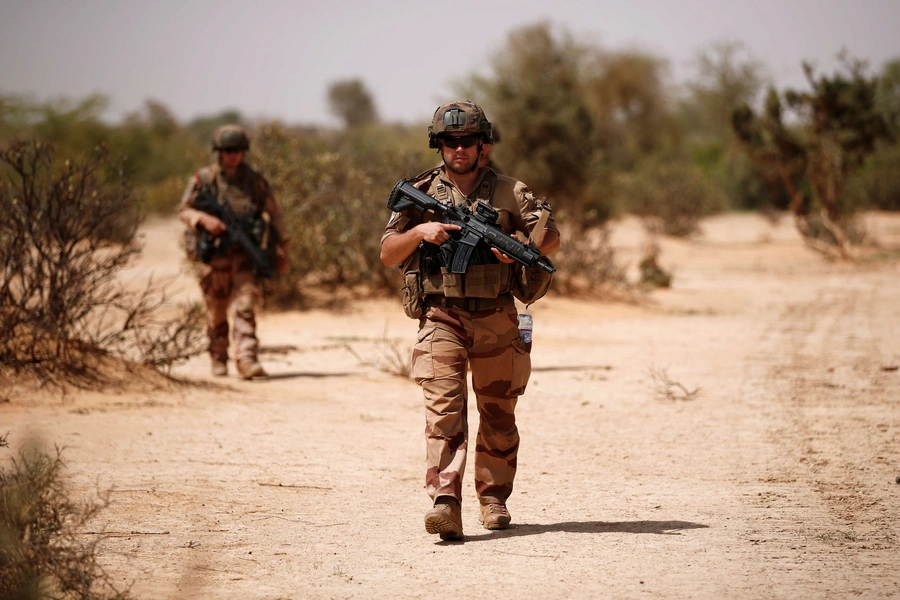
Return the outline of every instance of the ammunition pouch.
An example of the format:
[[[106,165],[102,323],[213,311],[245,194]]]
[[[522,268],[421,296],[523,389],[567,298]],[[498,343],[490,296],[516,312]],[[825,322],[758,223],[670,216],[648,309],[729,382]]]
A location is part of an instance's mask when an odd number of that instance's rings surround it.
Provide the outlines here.
[[[418,252],[420,260],[421,292],[426,295],[440,295],[450,298],[494,298],[511,290],[510,279],[510,266],[501,263],[486,245],[479,244],[475,250],[465,273],[450,273],[449,268],[457,243],[452,239],[439,246],[424,243]]]
[[[526,306],[543,297],[549,289],[552,279],[552,274],[540,268],[530,268],[517,263],[514,267],[514,278],[512,290],[514,297],[525,304]],[[549,258],[544,259],[549,262]]]
[[[414,252],[407,260],[403,270],[404,287],[401,288],[402,296],[402,303],[404,312],[409,318],[418,319],[424,314],[424,302],[425,294],[422,287],[422,280],[420,272],[418,252]]]
[[[208,265],[214,256],[225,256],[237,240],[227,230],[219,236],[213,236],[203,229],[197,230],[190,228],[185,228],[184,241],[188,259]],[[258,217],[238,219],[237,224],[257,248],[263,251],[269,265],[274,265],[277,247],[273,234],[268,213],[263,210]]]

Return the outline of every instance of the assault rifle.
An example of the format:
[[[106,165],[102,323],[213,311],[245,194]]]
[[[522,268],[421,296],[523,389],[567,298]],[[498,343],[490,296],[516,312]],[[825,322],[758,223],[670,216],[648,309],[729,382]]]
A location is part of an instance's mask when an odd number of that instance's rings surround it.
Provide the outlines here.
[[[452,233],[457,243],[457,247],[448,270],[452,273],[465,273],[474,248],[481,241],[528,267],[539,267],[548,273],[555,273],[555,268],[547,258],[543,257],[536,246],[524,243],[502,232],[497,221],[498,213],[491,205],[479,201],[474,214],[463,208],[444,204],[415,187],[407,179],[402,179],[395,186],[390,195],[387,207],[396,212],[412,208],[422,212],[431,211],[440,218],[442,222],[459,226],[462,230]]]
[[[215,252],[222,254],[234,243],[238,244],[250,258],[253,272],[256,276],[271,279],[275,278],[274,260],[270,252],[261,248],[247,233],[248,225],[253,226],[246,220],[237,218],[231,210],[220,204],[208,189],[201,189],[194,201],[194,208],[216,217],[226,225],[226,231],[218,236],[213,236],[201,228],[198,246],[198,255],[201,262],[208,264],[211,260]],[[269,240],[269,247],[274,247],[273,240]],[[268,227],[268,223],[261,220],[263,226]]]

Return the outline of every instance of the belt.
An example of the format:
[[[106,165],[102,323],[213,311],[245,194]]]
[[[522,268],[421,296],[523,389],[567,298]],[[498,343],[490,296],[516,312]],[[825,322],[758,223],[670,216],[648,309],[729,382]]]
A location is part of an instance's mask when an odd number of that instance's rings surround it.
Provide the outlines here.
[[[501,295],[496,298],[450,298],[440,295],[427,295],[424,302],[429,305],[458,309],[473,312],[492,310],[496,310],[500,308],[514,304],[514,301],[511,293],[507,293]]]

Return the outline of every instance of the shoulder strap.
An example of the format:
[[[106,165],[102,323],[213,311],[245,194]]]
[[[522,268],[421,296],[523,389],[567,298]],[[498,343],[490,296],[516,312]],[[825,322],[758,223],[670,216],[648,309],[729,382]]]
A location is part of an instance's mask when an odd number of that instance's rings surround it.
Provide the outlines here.
[[[426,193],[429,193],[434,190],[438,199],[442,201],[447,199],[449,195],[444,185],[440,182],[433,186],[434,181],[440,172],[440,168],[432,168],[419,174],[410,180],[415,187]]]
[[[450,199],[450,194],[443,182],[438,182],[436,185],[432,186],[436,198],[443,203]]]
[[[485,175],[479,187],[479,189],[476,195],[476,201],[480,201],[490,205],[492,199],[497,178],[496,174],[493,170],[489,170]]]
[[[532,231],[529,237],[529,241],[531,244],[535,244],[546,225],[551,212],[550,205],[542,198],[537,204],[541,211],[539,218]]]
[[[437,175],[440,169],[439,167],[433,167],[416,175],[408,180],[413,186],[419,187],[422,182],[427,181],[430,185],[430,183]]]

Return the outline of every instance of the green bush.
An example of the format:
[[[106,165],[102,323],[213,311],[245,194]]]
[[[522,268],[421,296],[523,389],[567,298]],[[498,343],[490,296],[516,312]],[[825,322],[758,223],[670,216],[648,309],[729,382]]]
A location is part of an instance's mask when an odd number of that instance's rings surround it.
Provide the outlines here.
[[[671,162],[653,161],[643,164],[636,172],[623,175],[619,178],[619,192],[623,198],[622,203],[629,212],[642,218],[647,228],[653,233],[660,233],[680,237],[688,236],[696,232],[701,219],[723,209],[722,195],[704,179],[699,169],[686,162]]]
[[[289,272],[272,291],[272,299],[277,303],[295,300],[311,289],[363,286],[373,290],[396,290],[399,286],[399,271],[385,266],[380,261],[380,238],[391,212],[386,207],[388,195],[399,179],[412,177],[433,163],[434,158],[405,142],[404,131],[383,130],[376,137],[364,130],[330,138],[299,130],[291,130],[277,124],[262,127],[255,143],[254,164],[267,178],[283,209],[292,240],[290,251],[291,265]]]

